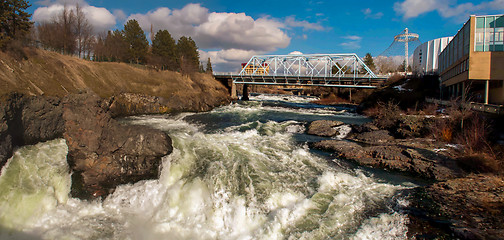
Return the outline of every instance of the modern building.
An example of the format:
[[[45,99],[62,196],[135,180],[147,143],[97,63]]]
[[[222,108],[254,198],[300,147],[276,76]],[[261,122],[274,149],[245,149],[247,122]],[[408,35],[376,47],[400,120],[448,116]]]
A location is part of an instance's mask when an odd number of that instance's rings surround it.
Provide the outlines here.
[[[504,79],[504,15],[498,15],[476,16],[472,15],[447,46],[439,55],[439,68],[442,85],[445,89],[450,98],[460,97],[469,101],[487,104],[504,105],[504,89],[503,85]]]
[[[439,55],[453,38],[454,37],[443,37],[445,38],[440,38],[429,41],[424,43],[416,48],[413,55],[413,72],[423,75],[428,74],[426,75],[435,74],[439,74],[438,69],[438,57]]]

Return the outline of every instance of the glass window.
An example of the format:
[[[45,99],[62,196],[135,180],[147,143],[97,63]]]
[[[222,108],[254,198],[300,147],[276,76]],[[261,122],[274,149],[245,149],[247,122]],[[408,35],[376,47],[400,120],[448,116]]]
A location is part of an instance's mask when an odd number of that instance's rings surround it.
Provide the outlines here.
[[[477,17],[476,20],[476,28],[485,28],[485,18],[483,17]]]
[[[485,36],[485,37],[484,41],[487,42],[493,43],[494,41],[494,29],[492,28],[488,29],[486,29]]]
[[[486,17],[485,22],[485,27],[488,28],[494,28],[494,21],[495,17],[493,16],[488,16],[490,17]]]
[[[479,43],[481,44],[476,44],[475,51],[484,51],[483,46],[483,44]]]
[[[498,42],[503,42],[504,40],[504,28],[497,28],[493,31],[495,31],[495,40],[493,41]]]
[[[504,27],[504,16],[498,16],[497,18],[496,16],[495,24],[495,28],[500,28]]]

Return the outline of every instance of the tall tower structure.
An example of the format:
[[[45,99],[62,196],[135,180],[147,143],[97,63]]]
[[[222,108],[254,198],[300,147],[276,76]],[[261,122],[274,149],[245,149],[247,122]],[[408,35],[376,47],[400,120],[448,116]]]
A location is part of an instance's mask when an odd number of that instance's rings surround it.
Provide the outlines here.
[[[405,46],[405,72],[407,72],[407,69],[409,65],[409,42],[414,41],[418,41],[419,39],[419,35],[414,33],[410,33],[407,27],[405,29],[402,34],[396,35],[394,38],[394,42],[404,42]]]

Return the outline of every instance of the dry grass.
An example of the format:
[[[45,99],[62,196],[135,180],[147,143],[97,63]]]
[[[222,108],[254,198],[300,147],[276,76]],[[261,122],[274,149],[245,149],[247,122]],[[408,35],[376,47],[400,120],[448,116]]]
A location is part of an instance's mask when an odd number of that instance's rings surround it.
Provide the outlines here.
[[[124,63],[100,62],[91,62],[74,57],[37,49],[30,49],[27,58],[20,60],[0,51],[0,95],[14,91],[30,95],[40,95],[61,96],[89,89],[105,98],[122,92],[139,93],[163,97],[169,97],[180,95],[200,94],[204,88],[206,93],[212,94],[212,92],[225,90],[222,84],[214,80],[212,76],[204,74],[194,74],[189,77],[176,72],[166,71],[157,71],[150,69],[142,69]]]

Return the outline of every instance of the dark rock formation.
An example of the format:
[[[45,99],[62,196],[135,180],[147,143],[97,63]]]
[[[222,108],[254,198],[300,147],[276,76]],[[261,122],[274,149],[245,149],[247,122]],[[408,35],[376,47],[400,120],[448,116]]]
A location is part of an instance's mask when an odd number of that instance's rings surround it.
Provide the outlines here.
[[[159,114],[171,112],[172,110],[169,103],[166,99],[159,97],[145,95],[141,94],[127,93],[123,93],[116,96],[111,97],[108,101],[107,107],[113,117],[146,114]]]
[[[159,166],[162,157],[172,152],[171,139],[164,132],[144,126],[121,125],[106,111],[102,107],[103,103],[99,97],[91,92],[81,94],[72,94],[61,100],[52,97],[36,96],[29,97],[18,94],[14,94],[4,97],[0,106],[0,167],[2,167],[11,156],[14,147],[32,144],[57,138],[64,137],[69,148],[68,161],[73,174],[72,189],[72,195],[81,198],[89,198],[107,194],[120,184],[158,177]]]
[[[133,93],[123,93],[109,98],[104,107],[109,109],[112,117],[119,117],[146,114],[159,114],[186,111],[195,112],[208,111],[218,106],[230,103],[230,98],[228,95],[222,94],[190,96],[186,96],[177,94],[172,96],[167,99],[165,98]]]
[[[83,198],[108,194],[118,185],[138,181],[144,179],[150,179],[158,177],[159,166],[162,157],[172,152],[171,140],[164,132],[143,126],[121,125],[108,114],[101,106],[101,99],[96,95],[87,93],[65,97],[63,101],[63,115],[65,130],[64,137],[69,148],[68,161],[72,170],[74,171],[72,185],[72,195]]]
[[[372,167],[382,168],[390,170],[411,173],[417,176],[429,179],[444,180],[454,178],[462,175],[463,172],[457,165],[455,160],[447,156],[433,152],[428,146],[420,144],[413,146],[402,145],[400,141],[394,142],[384,145],[380,145],[362,146],[354,142],[335,140],[326,140],[314,144],[314,148],[333,151],[335,156],[353,161],[359,164]]]
[[[356,133],[360,133],[367,132],[376,131],[380,130],[377,126],[372,123],[374,122],[370,122],[360,125],[355,124],[351,125],[352,129],[352,132]]]
[[[463,178],[452,179],[447,181],[435,183],[424,188],[417,188],[412,203],[412,207],[423,212],[421,217],[411,218],[414,225],[423,224],[423,228],[414,227],[409,235],[413,236],[425,236],[432,235],[432,232],[448,232],[448,238],[452,238],[451,234],[460,239],[501,239],[504,235],[504,180],[502,177],[489,175],[470,175]],[[432,238],[437,237],[442,234],[438,234]]]
[[[338,131],[333,128],[343,125],[344,123],[339,121],[319,120],[315,121],[314,121],[309,125],[307,133],[311,135],[315,135],[325,137],[332,137],[337,135]]]
[[[354,139],[368,143],[382,143],[389,142],[395,140],[393,136],[391,135],[389,131],[385,130],[378,130],[374,131],[364,132],[360,134],[354,135],[353,136]]]
[[[12,156],[12,151],[15,146],[20,146],[34,144],[38,142],[50,140],[56,138],[61,137],[63,132],[62,106],[57,98],[37,96],[26,96],[14,93],[3,97],[0,107],[0,167],[4,165],[7,159]]]

